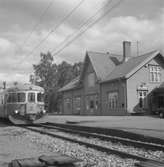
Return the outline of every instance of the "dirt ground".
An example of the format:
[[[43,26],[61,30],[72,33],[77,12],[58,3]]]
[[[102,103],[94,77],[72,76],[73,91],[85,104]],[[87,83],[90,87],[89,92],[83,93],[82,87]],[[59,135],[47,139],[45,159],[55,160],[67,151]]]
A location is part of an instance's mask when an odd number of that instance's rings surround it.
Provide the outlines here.
[[[67,121],[77,122],[79,125],[86,126],[100,127],[109,128],[120,129],[136,133],[143,134],[147,136],[150,136],[164,139],[164,119],[157,118],[148,116],[63,116],[51,115],[47,115],[49,116],[45,116],[42,120],[39,121],[43,122],[47,122],[64,123]]]

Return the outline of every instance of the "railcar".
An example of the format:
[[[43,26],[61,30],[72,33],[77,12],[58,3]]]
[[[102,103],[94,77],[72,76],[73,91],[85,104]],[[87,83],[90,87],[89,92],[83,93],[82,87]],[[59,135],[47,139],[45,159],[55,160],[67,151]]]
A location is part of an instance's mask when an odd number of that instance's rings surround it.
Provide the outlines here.
[[[12,123],[17,124],[29,124],[33,123],[37,120],[43,117],[46,113],[46,111],[44,107],[44,89],[41,87],[35,85],[29,84],[16,84],[16,85],[1,91],[0,94],[0,118],[5,118],[9,119]]]

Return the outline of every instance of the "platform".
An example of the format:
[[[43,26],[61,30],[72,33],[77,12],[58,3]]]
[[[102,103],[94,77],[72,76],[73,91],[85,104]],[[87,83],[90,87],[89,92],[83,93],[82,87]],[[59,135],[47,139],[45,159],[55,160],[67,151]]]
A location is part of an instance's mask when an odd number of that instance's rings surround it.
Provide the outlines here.
[[[49,115],[45,117],[40,121],[45,122],[60,123],[64,123],[71,122],[75,124],[84,126],[95,127],[107,128],[118,129],[122,130],[139,134],[142,134],[146,136],[156,137],[157,138],[164,139],[164,119],[157,118],[148,116],[69,116],[53,115]]]

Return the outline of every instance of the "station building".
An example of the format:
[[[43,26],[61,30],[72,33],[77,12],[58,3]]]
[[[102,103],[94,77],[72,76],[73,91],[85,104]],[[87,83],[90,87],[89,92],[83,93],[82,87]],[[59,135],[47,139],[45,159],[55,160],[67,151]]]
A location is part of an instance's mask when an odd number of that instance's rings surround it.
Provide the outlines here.
[[[76,78],[59,90],[62,94],[62,104],[61,108],[63,114],[68,115],[127,115],[135,113],[146,114],[151,114],[158,109],[164,109],[164,58],[161,52],[156,50],[147,53],[142,55],[136,56],[131,55],[131,43],[128,41],[123,41],[123,55],[118,55],[110,53],[87,52],[84,61],[84,66],[81,75]]]

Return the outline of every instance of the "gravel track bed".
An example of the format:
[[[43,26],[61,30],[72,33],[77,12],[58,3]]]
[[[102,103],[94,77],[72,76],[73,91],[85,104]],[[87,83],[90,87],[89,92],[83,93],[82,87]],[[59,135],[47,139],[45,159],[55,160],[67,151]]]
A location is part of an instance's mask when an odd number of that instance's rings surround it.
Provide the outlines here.
[[[79,141],[82,141],[97,145],[102,146],[109,148],[114,149],[125,152],[135,155],[138,155],[146,158],[158,160],[164,160],[164,153],[163,151],[159,151],[145,150],[143,147],[143,149],[130,146],[121,144],[122,143],[113,143],[109,141],[105,141],[97,138],[89,137],[91,138],[83,137],[81,136],[77,134],[78,135],[67,133],[68,132],[63,132],[55,130],[50,129],[47,131],[55,133],[61,136],[69,137],[75,139]]]
[[[143,147],[143,149],[130,146],[121,144],[122,143],[114,143],[109,141],[105,141],[97,138],[89,137],[89,138],[78,136],[80,135],[73,135],[68,133],[62,132],[58,132],[57,134],[67,137],[69,137],[73,138],[77,140],[81,140],[89,143],[98,145],[103,146],[109,148],[115,149],[117,150],[126,152],[131,154],[138,155],[142,156],[146,158],[153,159],[164,160],[163,157],[164,157],[164,153],[163,151],[159,151],[145,150]]]
[[[77,158],[78,159],[83,160],[76,166],[81,167],[134,167],[134,164],[139,161],[128,159],[123,159],[117,156],[113,155],[109,155],[103,152],[97,151],[93,149],[87,148],[78,144],[70,142],[56,138],[51,137],[46,135],[44,135],[34,132],[27,130],[26,133],[26,138],[28,138],[28,140],[35,144],[41,149],[45,149],[52,153],[55,152],[56,154],[56,152]]]

